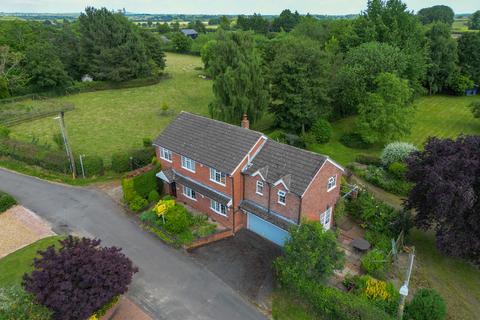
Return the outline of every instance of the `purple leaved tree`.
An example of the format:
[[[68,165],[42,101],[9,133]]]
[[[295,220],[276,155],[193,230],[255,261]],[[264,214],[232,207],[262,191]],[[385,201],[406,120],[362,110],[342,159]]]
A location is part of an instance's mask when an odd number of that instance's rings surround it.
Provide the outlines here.
[[[132,263],[130,259],[123,254],[119,248],[113,247],[100,247],[101,241],[96,239],[78,238],[70,236],[61,241],[61,247],[57,250],[52,246],[45,251],[39,251],[40,258],[34,260],[34,270],[30,275],[25,274],[23,278],[23,285],[27,291],[33,294],[39,303],[47,307],[53,311],[55,320],[82,320],[86,319],[117,296],[125,293],[134,275],[138,270]]]
[[[416,184],[408,196],[407,207],[416,210],[417,214],[415,220],[416,226],[425,230],[432,228],[436,231],[437,247],[446,254],[467,259],[480,265],[480,136],[461,136],[455,140],[447,139],[430,138],[427,142],[423,151],[416,152],[407,160],[408,166],[407,178]]]

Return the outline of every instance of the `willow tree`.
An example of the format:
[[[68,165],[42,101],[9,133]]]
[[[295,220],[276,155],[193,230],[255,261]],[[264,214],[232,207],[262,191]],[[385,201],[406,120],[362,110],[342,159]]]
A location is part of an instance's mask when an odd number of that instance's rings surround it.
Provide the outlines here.
[[[262,66],[261,56],[256,46],[251,33],[238,31],[236,32],[227,32],[220,30],[216,41],[209,43],[208,47],[202,50],[202,57],[208,73],[214,80],[213,86],[213,90],[215,97],[209,106],[209,110],[210,114],[213,118],[232,123],[238,124],[243,114],[246,113],[253,124],[260,119],[269,101],[269,96]]]

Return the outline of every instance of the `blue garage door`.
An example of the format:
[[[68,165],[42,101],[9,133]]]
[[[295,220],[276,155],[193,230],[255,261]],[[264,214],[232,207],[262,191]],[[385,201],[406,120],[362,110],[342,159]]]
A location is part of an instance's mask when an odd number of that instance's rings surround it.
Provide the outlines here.
[[[288,232],[264,220],[253,214],[248,213],[248,218],[247,225],[248,229],[271,241],[280,246],[283,246],[286,240],[290,237]]]

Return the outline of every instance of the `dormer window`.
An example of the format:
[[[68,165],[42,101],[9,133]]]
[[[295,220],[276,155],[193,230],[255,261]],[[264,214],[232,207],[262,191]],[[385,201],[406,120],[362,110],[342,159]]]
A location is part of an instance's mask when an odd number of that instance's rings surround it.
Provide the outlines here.
[[[182,168],[183,168],[194,173],[195,173],[195,161],[189,158],[182,156],[181,160],[182,164]]]
[[[286,192],[282,190],[279,190],[277,194],[278,196],[278,203],[282,205],[286,205]]]
[[[330,192],[331,190],[335,189],[336,185],[336,179],[338,178],[335,176],[337,175],[333,176],[328,179],[327,188],[327,192]]]
[[[226,174],[215,169],[211,168],[210,169],[210,180],[219,184],[225,186],[226,182]]]
[[[160,150],[160,155],[161,159],[165,160],[169,162],[172,162],[172,152],[169,150],[165,148],[161,147]]]
[[[257,181],[256,184],[256,192],[258,195],[262,195],[263,197],[263,193],[264,183],[263,181]]]

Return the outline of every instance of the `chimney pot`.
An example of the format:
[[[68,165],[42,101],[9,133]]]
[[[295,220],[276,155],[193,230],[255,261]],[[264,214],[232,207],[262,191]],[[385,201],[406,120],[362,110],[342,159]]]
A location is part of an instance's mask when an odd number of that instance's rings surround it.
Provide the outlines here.
[[[249,129],[249,122],[248,117],[246,113],[244,113],[242,118],[241,125],[242,128]]]

